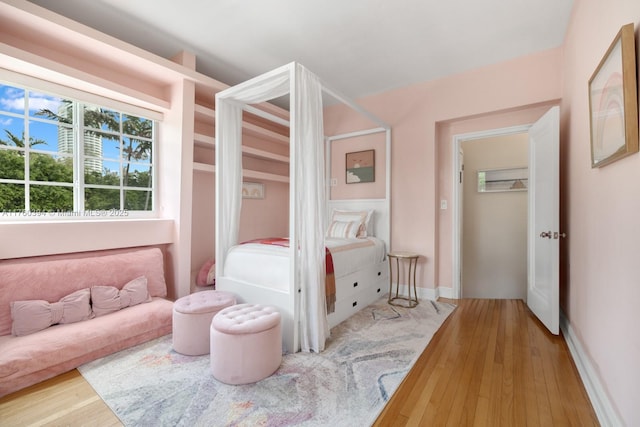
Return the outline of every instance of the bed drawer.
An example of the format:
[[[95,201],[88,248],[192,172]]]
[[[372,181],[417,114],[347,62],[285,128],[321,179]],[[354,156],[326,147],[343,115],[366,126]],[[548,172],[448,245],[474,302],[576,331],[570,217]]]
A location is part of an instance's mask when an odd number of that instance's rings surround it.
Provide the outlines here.
[[[386,291],[384,287],[371,283],[371,286],[362,289],[358,292],[353,294],[349,297],[336,301],[335,310],[328,318],[330,326],[331,328],[351,316],[360,310],[366,307],[384,295]]]
[[[343,277],[336,280],[336,298],[338,302],[344,299],[349,299],[360,292],[366,292],[365,288],[377,287],[379,282],[388,282],[388,267],[386,261]]]

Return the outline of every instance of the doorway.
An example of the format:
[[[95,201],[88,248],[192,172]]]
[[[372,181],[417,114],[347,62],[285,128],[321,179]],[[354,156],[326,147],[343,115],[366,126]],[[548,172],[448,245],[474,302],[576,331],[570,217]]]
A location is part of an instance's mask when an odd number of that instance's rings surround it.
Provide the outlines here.
[[[527,291],[527,188],[521,188],[522,180],[513,188],[491,187],[489,191],[478,191],[479,171],[503,171],[507,169],[526,169],[528,165],[528,125],[454,136],[454,157],[457,185],[454,186],[454,294],[458,298],[521,299],[526,301]]]

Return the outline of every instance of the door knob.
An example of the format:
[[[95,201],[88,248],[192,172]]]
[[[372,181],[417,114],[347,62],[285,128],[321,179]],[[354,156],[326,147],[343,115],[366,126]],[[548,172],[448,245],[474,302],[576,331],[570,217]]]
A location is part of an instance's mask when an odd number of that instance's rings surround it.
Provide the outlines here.
[[[566,238],[566,233],[553,232],[553,238],[556,239],[562,238]]]
[[[550,231],[546,231],[548,232],[541,232],[540,237],[543,238],[547,238],[551,239],[552,237],[552,232]]]

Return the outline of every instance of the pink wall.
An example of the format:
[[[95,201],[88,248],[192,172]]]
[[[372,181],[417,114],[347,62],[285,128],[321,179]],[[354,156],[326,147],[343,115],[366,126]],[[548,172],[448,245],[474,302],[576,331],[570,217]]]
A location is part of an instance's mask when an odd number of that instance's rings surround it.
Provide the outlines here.
[[[440,190],[439,177],[446,174],[442,168],[451,168],[451,162],[440,163],[439,155],[451,149],[439,143],[438,128],[441,123],[487,115],[558,100],[561,95],[561,49],[554,49],[519,59],[474,70],[466,73],[391,91],[359,100],[362,105],[392,126],[392,182],[391,187],[392,231],[392,249],[414,251],[423,255],[418,267],[418,286],[432,289],[438,286],[438,268],[441,256],[450,258],[451,226],[441,233],[440,226],[439,196]],[[326,129],[353,130],[364,122],[342,106],[333,106],[325,110]],[[494,125],[495,120],[483,127],[480,119],[480,127],[487,129]],[[443,246],[450,248],[443,252],[438,249]]]
[[[561,109],[563,150],[561,154],[561,166],[565,180],[563,195],[562,220],[568,235],[564,251],[568,256],[565,272],[567,285],[563,292],[563,307],[574,331],[582,344],[623,423],[629,426],[640,426],[640,367],[640,335],[635,329],[640,319],[638,304],[640,300],[640,227],[637,222],[640,209],[640,154],[635,154],[602,168],[592,169],[590,165],[588,90],[588,80],[622,25],[632,22],[636,27],[636,48],[639,44],[637,28],[640,24],[640,2],[636,0],[613,0],[609,1],[583,0],[576,3],[564,48],[564,91]]]

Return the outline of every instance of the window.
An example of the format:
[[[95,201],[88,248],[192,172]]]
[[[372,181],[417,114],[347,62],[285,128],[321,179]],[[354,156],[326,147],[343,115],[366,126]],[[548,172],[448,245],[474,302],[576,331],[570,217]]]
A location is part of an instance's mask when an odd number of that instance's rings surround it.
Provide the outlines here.
[[[150,119],[101,106],[84,103],[50,94],[0,83],[0,215],[4,217],[81,217],[120,216],[153,211],[154,200],[153,193],[153,155],[155,122]]]

